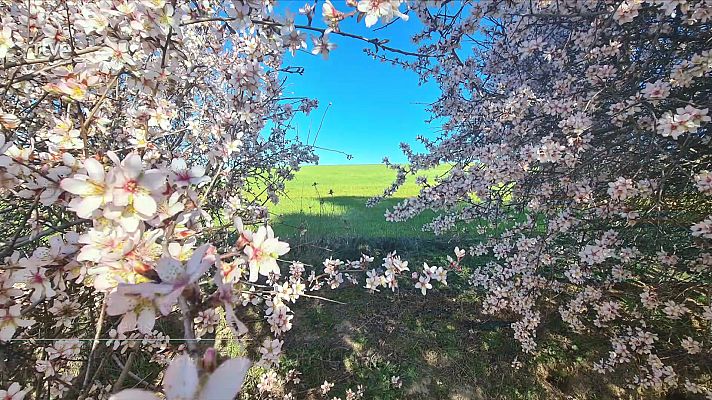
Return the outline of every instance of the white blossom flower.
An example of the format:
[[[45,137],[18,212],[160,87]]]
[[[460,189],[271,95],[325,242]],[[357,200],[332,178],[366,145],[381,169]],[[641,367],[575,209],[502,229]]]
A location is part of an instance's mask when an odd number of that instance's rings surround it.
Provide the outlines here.
[[[418,278],[418,280],[415,284],[415,289],[420,289],[421,292],[425,297],[427,290],[432,289],[432,285],[430,282],[430,278],[424,275],[423,275]]]
[[[119,287],[118,289],[108,294],[106,314],[112,316],[121,316],[122,318],[119,324],[116,328],[118,333],[122,334],[128,332],[138,329],[138,331],[144,334],[149,334],[153,329],[156,317],[156,307],[152,298],[138,294],[125,294],[125,287]]]
[[[288,243],[279,241],[274,235],[272,228],[268,226],[267,227],[261,226],[258,230],[252,237],[251,242],[244,248],[244,252],[247,256],[250,271],[249,276],[249,281],[254,282],[258,280],[258,275],[269,276],[270,273],[279,273],[279,267],[277,263],[277,258],[289,252],[290,248]]]
[[[644,88],[641,92],[646,99],[653,100],[661,100],[666,98],[670,95],[670,91],[671,87],[669,83],[660,80],[653,83],[646,83]]]
[[[634,18],[638,16],[638,11],[641,6],[642,0],[627,0],[620,3],[613,16],[616,21],[617,22],[622,25],[626,23],[632,22]]]
[[[184,159],[180,158],[174,158],[171,163],[171,172],[169,177],[169,181],[175,184],[179,187],[184,187],[190,185],[198,185],[204,182],[209,181],[208,177],[204,176],[205,172],[205,168],[201,166],[195,166],[188,168]]]
[[[700,353],[702,349],[701,344],[701,343],[688,336],[681,341],[681,345],[688,353],[689,354],[696,354]]]
[[[200,279],[215,261],[215,248],[209,244],[205,244],[196,249],[188,262],[184,265],[180,261],[168,256],[164,256],[159,259],[155,268],[155,270],[162,283],[151,283],[123,284],[119,286],[119,291],[125,295],[133,294],[155,299],[155,303],[163,315],[168,315],[185,288]]]
[[[331,391],[335,384],[327,381],[323,381],[325,382],[320,386],[321,392],[324,396],[325,395]]]
[[[119,207],[130,207],[145,216],[152,216],[156,213],[157,205],[156,201],[152,196],[153,193],[162,188],[165,182],[165,174],[161,171],[156,169],[144,171],[143,164],[140,156],[136,153],[131,153],[121,162],[119,167],[115,171],[112,194],[112,204]],[[113,155],[114,162],[119,163],[117,157]]]
[[[712,173],[706,170],[703,170],[694,176],[695,182],[698,190],[703,193],[708,195],[712,195]]]
[[[15,45],[12,36],[12,31],[9,26],[3,26],[0,32],[0,60],[4,59],[7,55],[10,49]]]
[[[262,355],[262,360],[260,360],[269,364],[277,363],[282,350],[283,341],[276,339],[271,340],[266,338],[259,350]]]
[[[712,216],[709,216],[704,220],[691,226],[692,236],[701,237],[708,239],[712,239]]]
[[[378,22],[379,18],[383,20],[384,23],[388,23],[396,16],[406,21],[408,20],[408,16],[400,12],[399,7],[403,0],[359,0],[357,7],[358,11],[366,14],[365,21],[366,26],[370,27],[374,25]]]
[[[103,165],[93,158],[87,158],[84,162],[84,168],[87,174],[76,174],[72,177],[63,179],[60,183],[60,187],[64,190],[78,196],[70,202],[70,210],[75,211],[80,218],[90,218],[93,212],[101,207],[112,199],[112,193],[106,182],[106,176]]]
[[[46,269],[38,266],[29,266],[21,272],[26,288],[34,290],[30,298],[33,301],[38,301],[42,298],[52,298],[56,293],[52,286],[50,279],[46,275]]]
[[[324,59],[328,59],[330,52],[335,49],[337,45],[328,41],[329,29],[323,33],[321,37],[312,37],[312,41],[314,46],[312,50],[312,54],[316,55],[321,54]]]
[[[685,314],[689,312],[689,309],[683,305],[678,304],[671,300],[668,300],[664,305],[663,312],[671,319],[679,319]]]
[[[23,390],[19,383],[13,381],[6,390],[0,390],[0,399],[5,400],[23,400],[27,392],[26,390]]]
[[[13,337],[17,329],[31,326],[36,321],[29,319],[25,319],[21,318],[21,305],[17,304],[6,308],[0,308],[0,341],[8,341]]]

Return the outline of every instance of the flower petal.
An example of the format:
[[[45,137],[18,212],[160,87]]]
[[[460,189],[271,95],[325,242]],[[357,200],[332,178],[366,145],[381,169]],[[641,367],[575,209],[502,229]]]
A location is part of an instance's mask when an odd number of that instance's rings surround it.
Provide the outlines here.
[[[107,302],[107,307],[106,311],[108,315],[113,316],[121,315],[126,313],[135,307],[136,303],[134,299],[116,291],[114,291],[108,295]]]
[[[177,260],[171,257],[163,257],[159,259],[159,260],[155,268],[162,282],[171,284],[176,282],[184,273],[183,265]]]
[[[260,226],[257,232],[254,234],[253,239],[253,246],[256,247],[260,247],[261,245],[267,237],[268,230],[263,226]]]
[[[189,355],[185,354],[172,360],[164,375],[163,384],[165,394],[168,399],[194,399],[199,384],[198,373],[194,362]]]
[[[137,320],[137,316],[135,312],[131,311],[123,315],[123,316],[117,328],[118,333],[123,333],[132,331],[136,329]]]
[[[160,400],[160,398],[155,394],[145,390],[139,389],[127,389],[113,395],[108,400]]]
[[[200,400],[233,399],[239,392],[252,362],[246,358],[233,358],[225,361],[210,375],[198,398]]]
[[[204,244],[195,250],[191,258],[187,263],[187,272],[191,279],[193,281],[203,274],[215,261],[214,250],[210,244]]]
[[[140,221],[136,214],[132,214],[130,215],[125,215],[120,218],[119,222],[126,232],[136,232],[138,229]]]
[[[80,218],[84,218],[89,219],[94,211],[101,207],[103,200],[103,196],[89,196],[82,198],[82,200],[74,204],[73,205],[73,209],[77,214]]]
[[[152,331],[155,324],[155,318],[156,316],[155,309],[151,307],[144,307],[139,314],[137,323],[139,332],[144,334],[148,334]]]
[[[92,188],[91,184],[89,184],[86,180],[71,178],[64,178],[60,183],[60,187],[64,190],[73,194],[82,196],[90,193]]]
[[[154,215],[156,213],[157,207],[156,201],[150,195],[141,193],[136,193],[133,197],[133,207],[139,212],[144,215],[149,217]]]
[[[147,188],[152,191],[159,189],[165,182],[166,176],[163,172],[157,169],[151,169],[153,170],[146,171],[143,176],[140,180],[141,185]]]
[[[179,172],[187,170],[187,165],[184,159],[182,158],[174,158],[171,163],[171,169],[176,172]]]
[[[123,160],[122,165],[122,171],[127,178],[136,179],[140,174],[143,168],[143,164],[140,156],[136,153],[132,153]]]
[[[103,165],[95,159],[90,157],[84,161],[84,166],[90,179],[97,182],[103,182],[105,178],[105,174]]]

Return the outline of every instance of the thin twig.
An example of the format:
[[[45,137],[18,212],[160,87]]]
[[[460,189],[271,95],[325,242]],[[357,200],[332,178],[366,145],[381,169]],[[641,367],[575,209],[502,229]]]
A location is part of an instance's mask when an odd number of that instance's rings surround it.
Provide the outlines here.
[[[102,305],[96,327],[96,332],[93,340],[92,345],[87,361],[87,366],[84,379],[82,386],[83,390],[88,384],[90,375],[91,367],[93,356],[99,343],[100,335],[101,337],[103,323],[106,312],[107,301],[105,296],[102,301]]]
[[[306,294],[301,294],[300,296],[304,297],[317,299],[342,305],[347,305],[347,303],[342,302],[335,300],[319,296]]]
[[[193,328],[192,319],[189,306],[184,296],[182,294],[179,298],[179,304],[181,312],[183,322],[184,330],[184,338],[188,340],[186,340],[186,345],[188,349],[191,354],[197,354],[198,350],[195,338],[195,333]]]
[[[129,371],[131,367],[136,356],[136,349],[129,354],[129,355],[125,363],[118,378],[112,387],[113,394],[114,393],[118,392],[121,388],[124,382],[130,371]],[[121,365],[120,361],[117,356],[113,353],[112,357],[117,364]]]

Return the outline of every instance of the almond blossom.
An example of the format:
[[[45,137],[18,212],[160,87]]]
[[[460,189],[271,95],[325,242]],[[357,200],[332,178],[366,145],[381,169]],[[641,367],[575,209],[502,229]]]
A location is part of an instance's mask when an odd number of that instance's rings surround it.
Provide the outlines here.
[[[172,159],[169,180],[177,186],[180,187],[185,187],[189,185],[198,185],[210,179],[205,176],[205,168],[200,166],[195,166],[188,168],[185,160],[181,158]]]
[[[112,191],[112,205],[118,207],[135,211],[135,214],[138,219],[148,219],[154,215],[157,209],[157,203],[155,199],[152,195],[162,188],[166,178],[164,173],[157,169],[153,169],[144,171],[143,163],[140,156],[136,153],[132,153],[123,160],[119,162],[118,157],[110,155],[113,159],[115,163],[120,164],[114,171]],[[113,214],[115,218],[109,217],[111,219],[122,218]]]
[[[415,284],[415,288],[420,290],[422,294],[422,295],[426,295],[428,289],[432,289],[432,285],[430,282],[430,278],[424,275],[423,276],[419,276],[416,283]]]
[[[52,298],[56,293],[52,286],[50,279],[46,275],[47,271],[46,269],[38,266],[29,266],[21,272],[25,284],[27,288],[32,290],[32,294],[30,298],[33,301],[38,301],[43,298]]]
[[[408,20],[408,16],[400,12],[399,7],[403,2],[402,0],[358,0],[358,11],[366,14],[365,21],[366,26],[370,27],[376,24],[382,18],[384,23],[388,23],[396,16],[406,21]]]
[[[325,21],[329,26],[333,28],[338,27],[338,23],[345,18],[345,14],[337,10],[333,5],[330,0],[325,0],[322,6],[322,15]]]
[[[641,92],[645,97],[653,101],[657,100],[661,100],[667,98],[670,93],[671,87],[669,83],[662,81],[657,81],[652,83],[646,83],[644,88]]]
[[[279,273],[279,267],[276,259],[290,251],[289,243],[281,242],[274,236],[274,232],[271,227],[267,227],[261,226],[252,237],[249,244],[244,248],[244,252],[247,257],[249,268],[249,281],[254,282],[258,280],[258,275],[268,276],[272,273]]]
[[[132,331],[136,329],[140,332],[146,334],[150,333],[153,329],[157,313],[153,298],[136,294],[125,294],[125,287],[121,287],[107,295],[107,314],[111,316],[121,316],[122,318],[116,329],[121,334]]]
[[[23,390],[22,386],[16,382],[12,382],[7,389],[0,390],[0,398],[4,400],[23,400],[27,394],[27,390]]]
[[[70,209],[75,212],[82,218],[90,218],[93,212],[112,200],[112,191],[108,186],[106,180],[106,176],[103,165],[93,158],[87,158],[84,162],[84,168],[87,174],[76,174],[72,177],[63,179],[59,185],[62,189],[78,196],[70,202]]]
[[[4,59],[7,55],[10,49],[14,47],[14,43],[12,35],[12,31],[9,26],[3,26],[0,32],[0,59]]]
[[[703,237],[708,239],[712,239],[712,216],[709,216],[704,220],[691,226],[692,235],[694,236]]]
[[[623,1],[618,7],[614,15],[614,19],[620,24],[624,24],[633,21],[634,18],[638,16],[638,11],[641,6],[642,0],[631,0],[629,1]]]
[[[17,304],[7,307],[9,308],[0,308],[0,341],[7,341],[14,337],[17,328],[24,328],[33,325],[35,321],[30,319],[25,319],[21,318],[21,305]]]
[[[706,170],[701,170],[698,174],[694,176],[695,182],[698,190],[703,193],[708,195],[712,195],[712,173]]]
[[[328,59],[330,52],[336,49],[337,45],[329,41],[328,35],[330,34],[328,30],[319,37],[312,37],[313,46],[312,54],[316,55],[321,54],[324,59]]]
[[[297,317],[289,306],[310,291],[364,283],[370,292],[385,287],[399,291],[409,264],[394,252],[386,255],[381,265],[330,258],[317,268],[278,259],[290,249],[265,226],[253,232],[228,222],[236,217],[257,225],[269,216],[257,187],[268,186],[266,197],[275,200],[298,166],[317,161],[316,144],[300,142],[293,116],[313,111],[318,102],[289,95],[289,53],[302,50],[326,56],[337,47],[328,40],[335,35],[363,44],[369,57],[400,66],[440,90],[427,109],[439,132],[434,138],[419,137],[420,150],[404,144],[405,163],[384,162],[395,172],[396,181],[368,205],[395,194],[408,177],[441,165],[448,171],[434,179],[416,178],[420,192],[388,209],[386,219],[396,222],[411,219],[425,211],[435,216],[423,228],[470,244],[447,256],[447,268],[429,266],[412,276],[422,292],[446,282],[448,270],[467,275],[486,315],[504,317],[524,352],[547,351],[549,335],[610,342],[608,350],[580,354],[608,379],[639,396],[663,397],[683,390],[694,396],[709,395],[709,367],[689,361],[708,356],[702,336],[712,316],[706,289],[709,282],[709,177],[711,44],[708,26],[712,18],[708,1],[671,0],[491,2],[411,1],[406,5],[417,31],[410,41],[388,40],[396,24],[363,35],[346,33],[347,19],[370,26],[406,17],[400,0],[346,0],[343,12],[321,0],[325,23],[312,18],[318,3],[308,2],[294,18],[269,1],[250,0],[233,2],[142,0],[61,2],[32,0],[0,3],[0,97],[0,183],[4,265],[0,277],[0,338],[13,354],[27,355],[4,372],[9,381],[38,380],[36,398],[106,396],[113,386],[94,363],[98,358],[123,362],[136,351],[151,357],[152,363],[166,363],[177,350],[163,334],[149,329],[156,319],[183,320],[183,339],[195,338],[195,323],[225,318],[235,339],[250,333],[238,320],[242,306],[260,314],[275,335],[287,334]],[[214,398],[241,390],[233,372],[214,380],[217,354],[208,352],[200,363],[180,355],[165,375],[167,398]],[[263,397],[289,380],[272,369],[255,379]],[[263,342],[265,363],[273,363],[282,342],[244,341],[253,355]],[[110,338],[109,346],[79,347],[103,332]],[[154,394],[130,389],[117,398],[158,398]],[[560,317],[566,324],[555,332],[541,325]],[[73,327],[74,301],[81,303],[80,329]],[[35,348],[39,332],[53,344]],[[25,396],[19,385],[12,384],[8,395]],[[185,346],[195,355],[199,344],[187,339]],[[319,35],[307,46],[304,31]],[[206,271],[215,263],[217,272],[211,281]],[[181,314],[171,313],[175,301],[181,301]],[[345,396],[363,396],[361,388]],[[221,306],[225,313],[205,312]]]
[[[165,255],[158,260],[155,270],[161,282],[157,283],[148,282],[131,285],[127,284],[120,285],[118,290],[126,295],[137,295],[155,299],[156,304],[163,315],[169,314],[185,288],[194,283],[203,276],[208,269],[215,261],[215,249],[209,244],[204,244],[195,250],[189,260],[184,264],[180,261]]]

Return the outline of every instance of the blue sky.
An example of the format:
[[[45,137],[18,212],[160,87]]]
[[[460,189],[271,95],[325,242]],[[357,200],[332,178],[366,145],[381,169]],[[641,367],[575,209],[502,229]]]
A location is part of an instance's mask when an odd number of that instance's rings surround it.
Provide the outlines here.
[[[439,91],[436,84],[430,83],[419,86],[417,76],[414,72],[374,60],[361,50],[369,44],[358,40],[342,37],[332,34],[329,39],[338,45],[327,60],[303,51],[293,56],[286,54],[285,65],[305,67],[304,75],[289,75],[284,92],[284,97],[303,96],[319,99],[320,106],[308,116],[295,118],[294,125],[302,139],[310,132],[311,144],[327,105],[331,103],[316,142],[317,146],[343,151],[354,156],[349,161],[344,154],[319,149],[320,164],[365,164],[380,163],[385,155],[395,162],[406,162],[398,143],[405,142],[410,143],[414,149],[422,149],[414,140],[417,134],[432,138],[440,126],[424,122],[430,115],[425,111],[426,105],[437,98]],[[367,29],[363,22],[357,23],[354,17],[341,24],[343,31],[371,38],[389,39],[392,47],[412,49],[410,37],[419,30],[420,24],[414,17],[407,21],[397,21],[385,29],[373,32],[381,23]],[[283,0],[280,7],[296,13],[306,0]],[[325,27],[321,17],[321,1],[319,1],[314,26]],[[333,1],[337,9],[344,11],[348,10],[341,0]],[[297,15],[296,24],[307,24],[304,16]],[[313,43],[308,39],[309,51]]]

